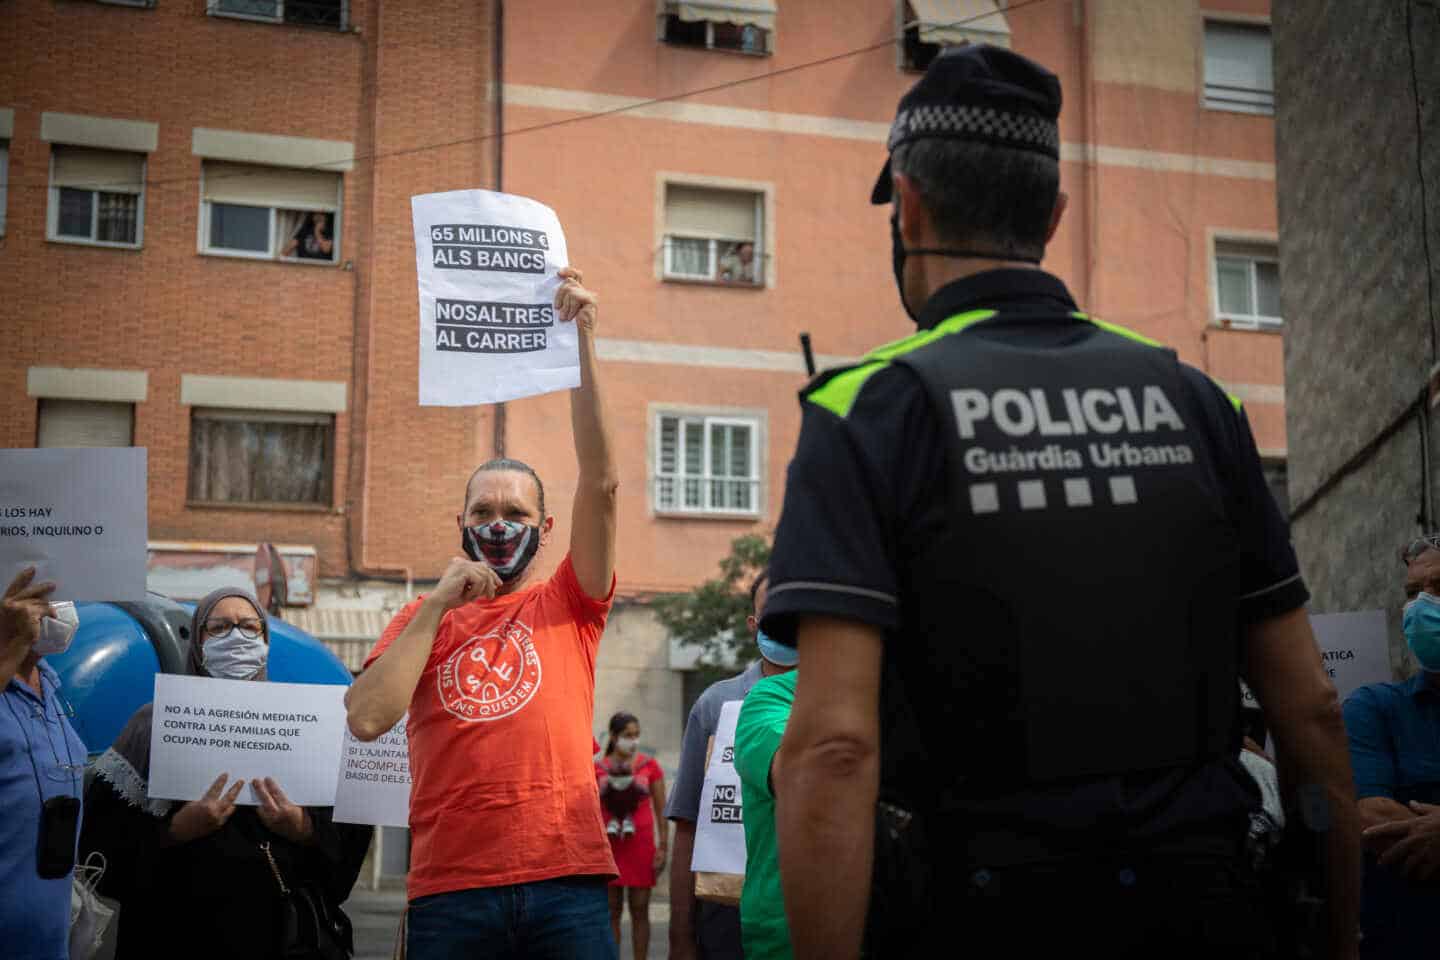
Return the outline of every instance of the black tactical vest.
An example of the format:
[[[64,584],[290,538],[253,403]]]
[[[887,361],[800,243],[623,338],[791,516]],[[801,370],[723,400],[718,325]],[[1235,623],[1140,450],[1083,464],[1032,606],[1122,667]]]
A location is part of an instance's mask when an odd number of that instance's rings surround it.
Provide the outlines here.
[[[1228,754],[1237,748],[1239,540],[1226,512],[1203,401],[1184,383],[1175,353],[1075,317],[988,319],[892,358],[918,375],[939,422],[946,447],[946,511],[943,534],[918,547],[902,580],[902,634],[887,656],[887,689],[908,701],[937,797],[910,797],[922,807],[964,808],[966,796],[1187,765]],[[1038,343],[1007,322],[1050,331]]]

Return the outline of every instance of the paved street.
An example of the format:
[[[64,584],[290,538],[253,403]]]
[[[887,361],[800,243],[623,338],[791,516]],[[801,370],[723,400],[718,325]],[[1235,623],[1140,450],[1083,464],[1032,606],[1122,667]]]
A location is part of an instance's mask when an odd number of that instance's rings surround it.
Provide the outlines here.
[[[353,924],[356,951],[354,960],[388,960],[392,957],[396,930],[405,901],[403,889],[374,891],[358,886],[344,907]],[[669,903],[657,900],[651,904],[650,912],[652,929],[651,943],[647,960],[658,960],[667,956]],[[622,926],[621,960],[633,960],[628,917]]]

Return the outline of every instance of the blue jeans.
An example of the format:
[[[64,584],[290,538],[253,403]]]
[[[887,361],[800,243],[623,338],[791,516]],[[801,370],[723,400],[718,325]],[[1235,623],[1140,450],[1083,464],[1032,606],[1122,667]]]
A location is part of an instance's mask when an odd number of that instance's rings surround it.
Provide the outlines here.
[[[606,881],[601,879],[561,878],[521,884],[447,892],[410,900],[407,921],[407,956],[412,960],[461,960],[519,958],[542,960],[617,960],[617,950],[611,932]]]

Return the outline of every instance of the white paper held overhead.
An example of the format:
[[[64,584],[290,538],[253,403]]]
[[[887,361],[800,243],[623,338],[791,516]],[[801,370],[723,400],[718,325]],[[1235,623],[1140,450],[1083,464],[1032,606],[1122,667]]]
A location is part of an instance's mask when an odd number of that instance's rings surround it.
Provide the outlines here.
[[[556,272],[569,264],[564,233],[554,210],[529,198],[483,190],[466,190],[412,196],[420,317],[419,404],[452,406],[495,403],[579,386],[580,378],[576,325],[557,321],[552,303],[561,283]]]
[[[132,448],[61,448],[0,450],[0,591],[26,566],[37,567],[36,580],[53,580],[57,587],[50,600],[103,601],[136,601],[145,599],[147,560],[146,449]]]

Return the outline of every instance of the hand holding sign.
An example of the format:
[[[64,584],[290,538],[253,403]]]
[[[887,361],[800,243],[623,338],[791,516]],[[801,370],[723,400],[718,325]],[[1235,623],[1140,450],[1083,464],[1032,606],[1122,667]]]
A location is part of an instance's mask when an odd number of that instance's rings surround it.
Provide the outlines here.
[[[251,780],[251,785],[260,802],[257,812],[263,824],[275,833],[297,844],[306,843],[313,834],[313,824],[305,809],[292,803],[272,777]]]
[[[583,329],[587,336],[594,336],[597,320],[598,295],[582,286],[582,272],[574,267],[565,267],[558,272],[558,276],[564,281],[556,294],[555,307],[560,320],[564,322],[578,321],[578,325]]]
[[[30,653],[39,635],[41,618],[50,612],[48,598],[56,585],[51,582],[34,583],[35,569],[32,565],[21,571],[7,588],[0,603],[0,664],[1,676],[9,678]]]
[[[207,836],[222,827],[234,813],[238,796],[246,782],[238,779],[227,792],[224,788],[229,775],[222,772],[201,798],[184,804],[171,820],[170,835],[178,843],[184,843]]]

